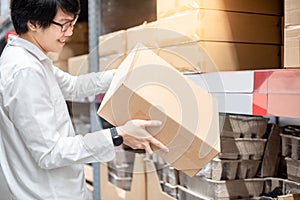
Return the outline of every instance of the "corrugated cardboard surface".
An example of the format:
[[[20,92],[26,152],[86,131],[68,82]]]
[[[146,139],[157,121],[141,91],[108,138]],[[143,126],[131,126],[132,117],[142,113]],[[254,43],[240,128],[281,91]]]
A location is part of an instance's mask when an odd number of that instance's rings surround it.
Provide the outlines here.
[[[189,10],[182,12],[180,12],[168,17],[160,19],[153,23],[151,23],[151,27],[169,30],[187,37],[208,41],[220,41],[235,42],[258,43],[281,44],[281,17],[277,16],[247,13],[231,12],[216,10],[197,9],[195,10]],[[168,38],[163,39],[161,35],[154,35],[161,38],[157,40],[163,41]],[[129,45],[129,49],[134,46]],[[128,34],[130,38],[130,31]],[[144,38],[145,41],[147,38]]]
[[[257,14],[233,12],[229,12],[218,10],[193,9],[180,12],[166,18],[163,18],[151,23],[138,26],[128,29],[124,31],[120,31],[100,37],[99,49],[102,56],[112,55],[117,53],[125,55],[129,53],[134,48],[137,43],[141,43],[155,51],[160,56],[180,71],[200,71],[204,72],[255,69],[281,68],[281,18],[277,16]]]
[[[283,3],[279,0],[250,0],[252,1],[244,0],[175,0],[169,1],[161,0],[157,0],[157,18],[162,18],[173,14],[176,12],[184,10],[201,8],[212,9],[231,11],[243,12],[256,13],[267,14],[278,15],[282,14],[281,4]],[[298,0],[293,0],[296,1]]]
[[[220,149],[220,143],[218,119],[218,113],[216,101],[206,92],[185,77],[166,62],[150,50],[144,47],[140,47],[128,55],[116,72],[112,83],[103,100],[98,112],[99,115],[114,125],[121,125],[131,119],[155,119],[160,120],[164,123],[161,128],[154,127],[148,128],[148,131],[158,139],[168,146],[171,152],[167,153],[159,151],[156,152],[178,170],[182,170],[191,176],[195,174],[214,157],[217,155]]]
[[[285,12],[284,14],[285,22],[285,26],[287,26],[300,25],[300,1],[296,0],[284,0],[284,8]]]
[[[284,67],[300,67],[300,26],[292,26],[284,29]]]
[[[67,65],[68,69],[68,72],[73,75],[77,75],[89,73],[89,56],[88,54],[84,54],[84,55],[77,56],[69,58],[68,61]],[[111,55],[100,57],[99,62],[99,71],[101,72],[107,70],[118,68],[122,61],[124,60],[125,56],[122,54],[113,54]]]

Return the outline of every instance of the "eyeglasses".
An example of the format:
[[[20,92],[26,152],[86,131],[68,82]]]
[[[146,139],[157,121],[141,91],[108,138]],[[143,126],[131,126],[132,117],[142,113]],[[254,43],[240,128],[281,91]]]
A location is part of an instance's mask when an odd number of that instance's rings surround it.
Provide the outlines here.
[[[57,25],[61,27],[61,32],[66,32],[69,28],[74,26],[77,21],[78,17],[78,15],[76,15],[76,17],[72,21],[62,24],[59,23],[54,21],[51,21],[51,23]]]

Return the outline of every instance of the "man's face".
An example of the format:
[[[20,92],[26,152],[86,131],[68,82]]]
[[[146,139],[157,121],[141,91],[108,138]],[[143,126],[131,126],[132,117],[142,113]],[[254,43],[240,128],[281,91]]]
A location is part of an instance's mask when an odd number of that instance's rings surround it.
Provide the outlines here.
[[[60,52],[65,44],[66,39],[71,36],[72,36],[73,32],[73,23],[68,23],[74,21],[74,16],[65,13],[61,10],[59,9],[51,24],[48,28],[45,29],[39,28],[32,34],[33,43],[41,49],[44,53],[53,52]]]

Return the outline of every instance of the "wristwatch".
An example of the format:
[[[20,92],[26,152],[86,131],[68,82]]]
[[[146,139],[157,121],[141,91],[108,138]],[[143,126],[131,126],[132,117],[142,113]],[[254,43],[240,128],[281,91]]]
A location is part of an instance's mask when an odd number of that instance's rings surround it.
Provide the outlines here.
[[[112,138],[114,146],[120,146],[123,142],[123,137],[118,134],[116,127],[112,127],[114,128],[110,128],[110,131]]]

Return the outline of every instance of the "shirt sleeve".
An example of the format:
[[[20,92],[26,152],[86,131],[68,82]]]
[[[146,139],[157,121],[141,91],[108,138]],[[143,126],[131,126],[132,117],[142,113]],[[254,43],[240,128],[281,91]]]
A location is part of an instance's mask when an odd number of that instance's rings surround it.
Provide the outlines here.
[[[21,70],[14,76],[14,80],[9,83],[6,90],[6,94],[5,107],[8,113],[10,120],[14,123],[15,127],[23,141],[27,151],[28,150],[38,165],[42,168],[50,169],[75,164],[93,162],[106,162],[112,159],[115,155],[114,147],[108,130],[98,131],[100,132],[89,133],[84,136],[72,134],[74,130],[70,128],[69,133],[61,133],[61,128],[57,124],[58,115],[55,111],[50,91],[51,91],[45,79],[47,79],[43,70],[31,68],[26,68]]]
[[[102,72],[92,73],[77,76],[73,76],[63,71],[56,67],[53,67],[53,71],[59,85],[66,100],[72,100],[85,97],[94,96],[101,93],[105,93],[108,89],[112,80],[113,76],[114,70],[110,70]]]

